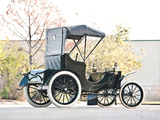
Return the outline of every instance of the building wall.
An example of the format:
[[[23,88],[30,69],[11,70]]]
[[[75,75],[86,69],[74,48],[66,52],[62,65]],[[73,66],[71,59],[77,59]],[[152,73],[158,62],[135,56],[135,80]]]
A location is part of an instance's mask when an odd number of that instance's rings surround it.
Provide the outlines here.
[[[134,78],[131,78],[131,80],[134,80],[138,82],[143,86],[145,93],[145,101],[160,101],[160,40],[134,40],[129,42],[134,45],[134,52],[138,54],[139,54],[140,49],[144,48],[145,53],[144,57],[141,61],[141,62],[143,66],[140,71],[136,71],[138,72],[134,74]]]

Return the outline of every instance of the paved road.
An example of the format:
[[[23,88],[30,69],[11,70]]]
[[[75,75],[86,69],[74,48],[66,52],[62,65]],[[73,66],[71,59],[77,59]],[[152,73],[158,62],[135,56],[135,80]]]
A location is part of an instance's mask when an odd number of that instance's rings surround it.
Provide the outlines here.
[[[27,104],[17,105],[16,104],[14,105],[6,104],[8,105],[0,105],[0,120],[160,120],[160,105],[141,105],[139,108],[135,109],[128,109],[124,107],[121,105],[113,106],[110,108],[101,108],[97,106],[88,106],[84,103],[82,104],[76,104],[74,107],[70,108],[58,108],[52,105],[46,108],[34,108]]]

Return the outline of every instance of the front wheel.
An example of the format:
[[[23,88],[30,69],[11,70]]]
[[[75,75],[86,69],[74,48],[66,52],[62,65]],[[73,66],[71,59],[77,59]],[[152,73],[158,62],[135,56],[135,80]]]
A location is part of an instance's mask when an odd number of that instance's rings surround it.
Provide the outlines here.
[[[38,86],[40,85],[37,84],[31,84],[27,86],[24,88],[24,93],[25,97],[29,104],[33,106],[34,107],[46,107],[50,105],[51,103],[50,101],[46,90],[42,91],[44,90],[38,90]]]
[[[79,80],[77,76],[74,74],[68,71],[61,71],[52,76],[51,80],[50,80],[48,89],[47,91],[50,99],[52,103],[58,107],[70,107],[76,103],[79,99],[81,94],[81,85]]]
[[[130,108],[135,108],[139,106],[139,104],[140,106],[144,98],[144,93],[143,89],[138,83],[134,82],[127,82],[121,87],[120,94],[120,98],[121,102],[125,107]]]

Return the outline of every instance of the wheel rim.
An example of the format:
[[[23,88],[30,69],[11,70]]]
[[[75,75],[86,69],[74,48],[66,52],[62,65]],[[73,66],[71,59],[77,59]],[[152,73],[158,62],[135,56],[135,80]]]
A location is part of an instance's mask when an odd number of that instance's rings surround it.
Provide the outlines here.
[[[52,95],[55,101],[60,104],[65,105],[72,103],[77,97],[78,93],[78,86],[74,78],[68,75],[60,75],[62,76],[58,76],[54,81],[52,85],[51,91],[52,93]]]
[[[48,104],[50,101],[46,90],[41,91],[43,90],[38,90],[38,85],[28,85],[28,89],[27,90],[30,100],[36,104],[41,105]]]
[[[140,105],[143,99],[144,94],[143,96],[143,91],[141,87],[142,86],[137,85],[139,84],[133,83],[128,83],[130,84],[126,84],[123,88],[121,93],[121,97],[123,98],[121,98],[124,103],[125,104],[130,107],[135,107],[139,105],[139,103]]]
[[[98,104],[105,107],[106,105],[106,107],[112,105],[113,104],[115,100],[115,96],[114,91],[113,89],[107,89],[109,90],[105,89],[107,90],[102,90],[97,93],[97,98]]]

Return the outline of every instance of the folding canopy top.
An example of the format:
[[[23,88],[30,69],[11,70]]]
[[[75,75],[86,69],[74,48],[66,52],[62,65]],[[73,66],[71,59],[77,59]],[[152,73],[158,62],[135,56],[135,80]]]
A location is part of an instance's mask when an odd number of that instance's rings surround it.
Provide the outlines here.
[[[79,40],[84,36],[86,35],[87,36],[101,37],[105,37],[105,33],[90,27],[85,25],[77,25],[79,26],[74,26],[66,27],[68,34],[67,39],[75,39]]]
[[[47,56],[58,55],[65,53],[64,52],[65,43],[66,39],[74,39],[79,40],[84,36],[89,36],[98,37],[102,38],[105,37],[105,33],[90,27],[85,25],[79,25],[75,26],[63,27],[48,29],[46,31],[46,51],[45,55]]]

